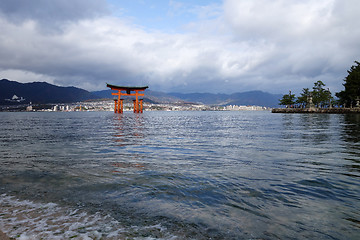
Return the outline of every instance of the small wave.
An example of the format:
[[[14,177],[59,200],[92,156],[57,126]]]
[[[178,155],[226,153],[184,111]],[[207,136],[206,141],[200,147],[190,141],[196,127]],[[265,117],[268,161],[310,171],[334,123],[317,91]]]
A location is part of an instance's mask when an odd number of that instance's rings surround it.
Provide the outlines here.
[[[174,239],[176,237],[166,233],[166,229],[159,224],[141,227],[137,226],[126,227],[122,226],[120,222],[108,215],[103,215],[100,213],[91,214],[85,211],[66,207],[53,203],[37,203],[26,200],[20,200],[3,193],[0,197],[0,228],[10,237],[22,240],[49,239],[124,239],[130,237],[134,239]]]

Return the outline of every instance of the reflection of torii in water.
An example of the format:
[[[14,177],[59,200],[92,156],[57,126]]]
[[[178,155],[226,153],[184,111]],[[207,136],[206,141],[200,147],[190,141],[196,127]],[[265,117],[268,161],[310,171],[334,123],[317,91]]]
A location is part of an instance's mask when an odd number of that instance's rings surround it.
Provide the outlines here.
[[[140,96],[144,96],[144,93],[138,93],[141,91],[146,91],[144,90],[148,88],[148,86],[140,87],[133,87],[119,86],[108,84],[107,83],[107,87],[111,88],[111,90],[115,90],[119,92],[115,93],[111,94],[114,95],[118,96],[118,98],[114,100],[115,104],[114,111],[116,113],[123,113],[123,99],[121,99],[121,96],[134,96],[137,98],[134,100],[134,113],[142,113],[143,111],[143,99],[139,99],[138,97]],[[135,91],[135,94],[130,92]],[[126,92],[121,92],[124,91]]]

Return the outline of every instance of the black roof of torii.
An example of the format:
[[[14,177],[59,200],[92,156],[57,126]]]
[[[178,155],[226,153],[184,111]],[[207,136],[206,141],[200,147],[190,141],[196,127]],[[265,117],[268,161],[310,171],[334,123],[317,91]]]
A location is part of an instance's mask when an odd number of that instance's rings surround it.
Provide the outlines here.
[[[139,90],[144,90],[148,88],[148,86],[141,86],[143,87],[135,86],[120,86],[109,84],[107,82],[107,87],[108,87],[115,90],[115,89],[122,90],[132,91]]]

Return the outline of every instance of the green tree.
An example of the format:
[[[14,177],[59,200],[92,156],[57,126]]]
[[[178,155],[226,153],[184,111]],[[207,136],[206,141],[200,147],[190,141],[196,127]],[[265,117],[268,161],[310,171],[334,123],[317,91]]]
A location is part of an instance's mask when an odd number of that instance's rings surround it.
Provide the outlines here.
[[[309,88],[303,88],[303,92],[301,93],[300,97],[297,98],[296,103],[302,106],[303,107],[305,107],[308,101],[308,99],[311,93],[309,90]]]
[[[314,103],[316,107],[322,107],[328,105],[331,99],[331,93],[330,91],[325,89],[325,85],[322,81],[318,81],[314,83],[313,92],[312,90],[313,103]]]
[[[279,100],[279,102],[280,100],[279,105],[286,105],[288,109],[291,105],[295,104],[295,94],[291,94],[291,91],[289,91],[289,94],[287,94],[283,95],[283,98]]]
[[[339,99],[339,103],[348,106],[354,105],[357,98],[360,97],[360,62],[356,61],[355,62],[356,65],[354,65],[346,72],[348,72],[348,76],[344,79],[345,83],[343,85],[346,89],[338,93],[336,93],[336,95]]]

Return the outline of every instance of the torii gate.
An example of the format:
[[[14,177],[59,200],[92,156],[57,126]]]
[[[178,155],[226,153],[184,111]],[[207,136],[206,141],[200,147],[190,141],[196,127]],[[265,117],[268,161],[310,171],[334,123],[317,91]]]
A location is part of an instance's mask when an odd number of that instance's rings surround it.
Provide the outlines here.
[[[135,96],[136,98],[137,99],[133,100],[134,104],[134,113],[142,113],[143,111],[143,99],[139,99],[138,97],[140,96],[144,96],[144,93],[138,93],[148,88],[148,86],[140,87],[133,87],[119,86],[108,84],[107,83],[107,87],[111,88],[111,90],[115,90],[119,92],[115,93],[112,92],[112,95],[114,95],[118,96],[117,99],[114,99],[115,106],[114,108],[114,112],[117,113],[123,113],[123,99],[121,99],[121,96]],[[130,92],[135,91],[135,94]],[[121,92],[124,91],[126,92]]]

